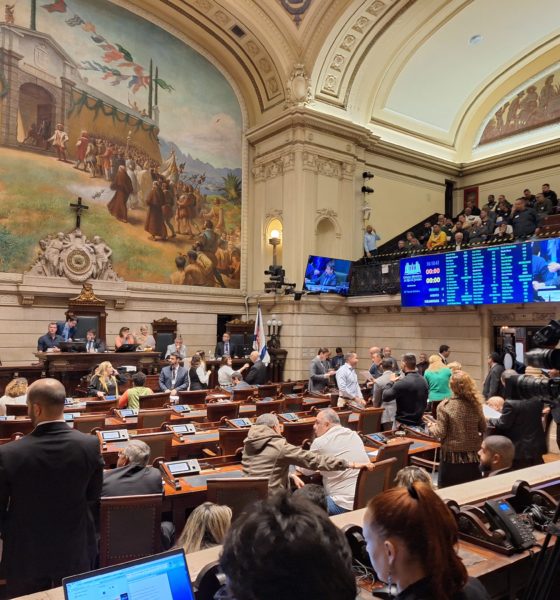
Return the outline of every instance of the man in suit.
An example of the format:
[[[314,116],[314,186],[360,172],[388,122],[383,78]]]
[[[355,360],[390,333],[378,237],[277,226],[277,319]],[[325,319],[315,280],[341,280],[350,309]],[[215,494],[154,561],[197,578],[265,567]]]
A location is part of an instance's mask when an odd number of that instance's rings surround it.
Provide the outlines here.
[[[515,451],[514,446],[510,439],[504,436],[498,435],[492,435],[486,437],[482,442],[481,448],[478,452],[479,460],[479,467],[482,473],[483,477],[488,477],[511,471]]]
[[[335,369],[327,370],[327,357],[329,352],[329,348],[323,347],[318,349],[318,355],[310,362],[310,374],[308,386],[309,393],[323,393],[329,382],[329,378],[336,373]]]
[[[129,496],[138,495],[159,494],[163,493],[163,486],[161,473],[158,469],[148,466],[150,459],[150,447],[144,442],[140,440],[131,440],[124,448],[120,450],[116,468],[104,472],[103,479],[102,497]],[[162,543],[164,550],[172,547],[175,529],[172,523],[164,521],[161,525]]]
[[[33,431],[19,440],[0,446],[0,529],[3,540],[2,570],[7,580],[8,597],[12,598],[60,586],[61,578],[93,569],[92,559],[95,555],[94,525],[91,510],[99,500],[102,486],[103,468],[99,444],[95,436],[83,434],[65,424],[63,415],[66,390],[58,380],[46,378],[36,381],[28,388],[27,399],[29,415],[35,427]]]
[[[546,441],[541,419],[542,415],[542,404],[538,398],[524,399],[511,399],[512,383],[517,377],[517,373],[511,369],[503,371],[501,380],[504,386],[506,399],[504,403],[501,416],[497,418],[488,419],[488,425],[494,428],[496,433],[507,437],[513,442],[515,449],[515,454],[513,462],[513,469],[519,469],[544,463],[542,456],[546,451]]]
[[[61,336],[64,342],[71,341],[74,339],[76,332],[78,319],[69,313],[66,321],[57,321],[57,334]]]
[[[102,340],[96,337],[96,333],[94,329],[89,329],[86,333],[86,352],[92,353],[99,352],[105,352],[105,345]]]
[[[181,336],[177,336],[173,344],[168,345],[165,354],[165,358],[169,358],[171,354],[175,353],[180,355],[181,359],[185,359],[187,356],[187,348],[184,344]]]
[[[235,345],[230,341],[230,334],[226,332],[222,337],[222,341],[217,343],[215,350],[215,357],[220,358],[223,356],[230,356],[232,357],[237,355],[237,349]]]
[[[250,355],[250,359],[253,364],[250,368],[245,378],[246,383],[252,386],[257,385],[264,385],[267,380],[267,369],[265,364],[260,360],[258,351],[253,351]]]
[[[178,353],[174,353],[169,356],[169,366],[164,367],[160,373],[159,384],[161,392],[170,391],[172,396],[176,395],[178,391],[186,391],[189,389],[190,383],[188,372],[186,368],[182,367],[180,363],[181,359],[180,355]]]
[[[439,348],[439,355],[441,358],[444,365],[447,365],[450,354],[450,347],[445,344],[441,344]]]
[[[494,352],[489,355],[488,360],[489,371],[483,385],[483,394],[486,401],[491,397],[496,396],[503,397],[504,389],[501,380],[501,376],[504,371],[504,367],[501,363],[500,353]]]
[[[402,359],[401,366],[404,375],[401,379],[395,372],[391,377],[391,380],[387,383],[382,394],[382,400],[384,403],[396,400],[396,414],[395,418],[397,422],[407,425],[421,425],[423,415],[426,409],[428,396],[428,382],[416,371],[416,357],[412,354],[405,354]]]
[[[243,380],[243,374],[239,371],[235,371],[231,374],[232,384],[231,389],[234,390],[251,388],[252,386]]]

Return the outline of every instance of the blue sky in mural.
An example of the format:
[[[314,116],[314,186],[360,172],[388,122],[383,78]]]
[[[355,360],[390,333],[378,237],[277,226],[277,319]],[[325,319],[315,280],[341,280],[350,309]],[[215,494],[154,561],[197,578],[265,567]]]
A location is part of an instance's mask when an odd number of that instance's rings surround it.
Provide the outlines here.
[[[103,0],[43,0],[37,3],[37,30],[50,34],[83,68],[79,71],[89,85],[127,106],[136,105],[140,110],[148,108],[148,81],[150,58],[158,69],[160,83],[158,94],[160,138],[174,142],[183,152],[217,167],[241,168],[241,142],[242,120],[239,104],[232,88],[220,72],[205,58],[180,40],[156,26],[124,9]],[[16,5],[16,25],[29,26],[29,2]]]

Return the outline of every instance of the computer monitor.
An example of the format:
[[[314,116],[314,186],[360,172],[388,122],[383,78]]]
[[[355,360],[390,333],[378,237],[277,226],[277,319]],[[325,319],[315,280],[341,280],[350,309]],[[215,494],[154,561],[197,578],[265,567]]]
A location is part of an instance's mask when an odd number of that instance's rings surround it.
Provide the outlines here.
[[[120,353],[129,352],[134,352],[139,346],[139,344],[122,344],[120,347],[115,349],[115,352],[122,352]]]
[[[69,577],[63,579],[63,585],[65,600],[98,600],[104,598],[112,600],[133,600],[137,598],[149,598],[153,600],[195,600],[194,594],[183,550],[174,550],[125,563]]]

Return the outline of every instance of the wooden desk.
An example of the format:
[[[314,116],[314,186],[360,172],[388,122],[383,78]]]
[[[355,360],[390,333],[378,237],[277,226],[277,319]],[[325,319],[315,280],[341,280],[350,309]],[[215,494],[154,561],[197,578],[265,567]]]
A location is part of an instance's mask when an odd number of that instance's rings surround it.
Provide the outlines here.
[[[97,353],[75,352],[38,352],[34,354],[43,364],[42,368],[48,376],[61,380],[65,386],[69,395],[73,394],[82,376],[90,373],[95,366],[104,361],[110,361],[114,367],[132,365],[141,370],[148,370],[159,361],[159,352],[113,352]]]

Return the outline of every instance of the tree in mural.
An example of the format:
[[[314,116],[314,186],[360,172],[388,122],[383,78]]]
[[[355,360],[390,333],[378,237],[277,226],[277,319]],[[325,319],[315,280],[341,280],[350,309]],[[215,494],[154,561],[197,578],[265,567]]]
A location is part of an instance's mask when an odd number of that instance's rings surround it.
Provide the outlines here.
[[[222,178],[223,179],[223,183],[219,190],[226,200],[235,204],[241,204],[241,180],[234,173],[230,172],[227,176]]]

